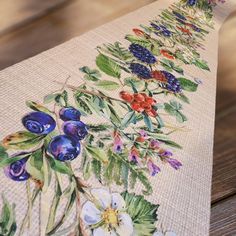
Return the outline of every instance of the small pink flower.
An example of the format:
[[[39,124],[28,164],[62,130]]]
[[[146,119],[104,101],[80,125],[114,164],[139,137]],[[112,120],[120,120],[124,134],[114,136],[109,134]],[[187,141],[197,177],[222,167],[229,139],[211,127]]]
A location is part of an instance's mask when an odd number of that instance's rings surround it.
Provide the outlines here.
[[[157,166],[157,165],[152,162],[152,160],[148,160],[147,165],[149,172],[151,176],[154,176],[162,170]]]
[[[150,148],[155,149],[161,148],[160,147],[160,142],[157,140],[153,140],[155,139],[151,140],[150,144]]]
[[[123,143],[118,132],[116,131],[114,132],[114,136],[113,151],[117,153],[118,153],[122,152],[123,148]]]

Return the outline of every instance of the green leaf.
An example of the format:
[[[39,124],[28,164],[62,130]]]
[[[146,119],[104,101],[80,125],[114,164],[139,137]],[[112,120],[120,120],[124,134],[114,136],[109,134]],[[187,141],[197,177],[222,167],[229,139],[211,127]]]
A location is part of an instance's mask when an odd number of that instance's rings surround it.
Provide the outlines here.
[[[116,124],[120,124],[121,120],[117,113],[114,109],[109,103],[108,106],[111,112],[110,118],[112,122]]]
[[[84,73],[85,73],[84,79],[85,78],[87,80],[95,82],[96,81],[98,81],[101,76],[101,75],[100,71],[95,69],[91,69],[87,66],[83,66],[85,67],[81,67],[79,70]]]
[[[134,77],[128,77],[124,79],[124,84],[130,87],[135,86],[136,88],[140,88],[140,87],[144,86],[144,82],[141,80]]]
[[[94,158],[98,160],[104,162],[102,163],[107,163],[108,161],[108,156],[106,152],[104,152],[106,151],[100,148],[89,146],[87,145],[85,148],[90,155]]]
[[[44,112],[50,114],[52,113],[49,109],[42,105],[33,101],[26,101],[26,105],[33,110],[38,111]]]
[[[15,204],[13,204],[11,205],[3,195],[2,197],[3,205],[1,213],[0,222],[0,235],[3,236],[11,236],[15,235],[17,227],[16,223],[15,210]]]
[[[129,214],[132,219],[133,224],[134,226],[135,236],[152,236],[156,229],[155,223],[156,225],[157,217],[157,212],[159,205],[155,205],[144,199],[144,197],[140,195],[131,194],[126,191],[121,194],[125,201],[127,209],[127,213]]]
[[[107,74],[108,75],[116,78],[120,78],[121,74],[120,67],[113,59],[106,56],[100,53],[96,58],[96,64],[100,70]]]
[[[195,83],[192,81],[185,78],[181,78],[183,77],[179,78],[178,79],[183,90],[190,91],[188,92],[193,92],[197,91],[198,85],[199,84]]]
[[[165,107],[164,110],[169,114],[173,116],[175,116],[177,112],[175,108],[169,104],[168,103],[164,103]]]
[[[44,194],[47,190],[50,184],[51,180],[51,173],[52,175],[51,171],[48,161],[48,157],[47,159],[45,155],[43,158],[43,181],[44,179],[43,184],[42,192],[43,190]]]
[[[3,168],[13,163],[26,157],[26,155],[18,155],[20,156],[11,157],[3,159],[0,161],[0,168]]]
[[[39,150],[38,150],[33,153],[32,154],[26,164],[26,169],[29,174],[35,179],[38,180],[43,181],[43,168],[42,170],[43,164],[43,154],[41,149]]]
[[[149,116],[145,113],[143,113],[143,115],[144,121],[146,125],[150,131],[153,131],[153,125],[151,120]]]
[[[80,91],[79,93],[74,94],[74,96],[76,103],[77,107],[81,112],[81,110],[86,114],[91,115],[92,113],[92,112],[90,108],[86,102],[85,102],[83,98],[80,97],[80,93],[81,95]]]
[[[55,102],[56,98],[61,95],[58,93],[54,93],[56,94],[49,94],[44,97],[44,103],[46,104],[51,102]]]
[[[27,131],[20,131],[13,134],[7,136],[3,139],[2,144],[5,148],[9,149],[18,150],[23,150],[32,148],[41,143],[41,142],[45,137],[45,135],[38,135],[31,133]]]
[[[186,96],[182,93],[180,94],[176,94],[175,96],[182,101],[188,104],[190,103],[190,102],[187,96]]]
[[[136,115],[135,111],[131,111],[127,113],[124,117],[121,123],[121,126],[125,128],[126,126],[127,128],[129,124],[134,123],[135,125],[136,121]]]
[[[6,153],[6,149],[1,145],[0,146],[0,162],[2,158],[3,159],[4,159],[9,157],[7,151]]]
[[[126,35],[125,38],[127,40],[131,42],[131,43],[135,43],[147,48],[150,48],[151,46],[151,42],[147,39],[132,35]]]
[[[166,144],[166,145],[180,149],[182,149],[182,146],[171,140],[167,137],[162,135],[155,135],[152,137],[154,137],[158,140]]]
[[[47,160],[48,160],[50,167],[55,171],[60,173],[65,174],[72,176],[73,174],[72,170],[67,166],[65,162],[61,162],[57,160],[50,156],[48,156]]]
[[[95,84],[95,85],[103,89],[108,90],[115,90],[119,88],[120,86],[119,84],[113,81],[103,80],[99,81]]]
[[[206,61],[198,59],[196,59],[192,61],[192,65],[193,64],[200,68],[204,70],[210,71],[210,68],[208,66]]]

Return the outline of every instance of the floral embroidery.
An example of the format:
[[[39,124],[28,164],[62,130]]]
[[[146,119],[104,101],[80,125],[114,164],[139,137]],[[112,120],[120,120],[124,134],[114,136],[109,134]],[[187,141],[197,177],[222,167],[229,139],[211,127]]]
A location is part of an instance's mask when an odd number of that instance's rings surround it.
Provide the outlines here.
[[[55,185],[55,193],[51,206],[45,235],[63,234],[104,236],[109,235],[119,235],[152,236],[163,235],[170,236],[175,234],[170,231],[162,232],[156,231],[158,205],[152,203],[145,199],[145,195],[151,195],[153,191],[150,178],[158,178],[158,172],[164,171],[165,163],[177,171],[183,166],[175,155],[175,148],[183,148],[169,137],[173,132],[182,131],[184,127],[168,123],[174,119],[174,123],[183,123],[187,121],[182,103],[190,103],[187,96],[189,92],[196,92],[202,81],[196,78],[188,78],[182,67],[183,64],[194,66],[201,70],[210,71],[207,63],[201,56],[198,49],[204,50],[204,40],[210,29],[214,27],[212,20],[212,10],[218,1],[194,0],[183,0],[167,8],[154,20],[147,24],[133,29],[131,34],[124,36],[130,43],[128,49],[119,42],[97,46],[96,69],[92,69],[86,66],[80,68],[84,83],[77,87],[70,85],[67,78],[61,90],[45,96],[43,105],[30,101],[25,104],[34,111],[25,115],[22,119],[22,123],[26,130],[7,135],[1,142],[0,149],[0,167],[4,169],[5,176],[15,181],[26,181],[28,197],[31,206],[41,191],[46,191],[50,186]],[[18,227],[14,215],[14,208],[3,198],[2,218],[9,215],[9,220],[0,221],[0,234],[5,233],[13,235]],[[76,210],[76,220],[71,227],[64,229],[64,224],[72,209]],[[59,204],[62,199],[67,201],[62,218],[56,219]],[[18,234],[23,235],[31,208],[29,207]],[[130,193],[137,183],[142,184],[142,195]],[[87,183],[94,176],[101,188],[95,188]],[[70,182],[68,186],[62,186],[60,180],[63,176]],[[80,157],[80,167],[75,167],[70,163]],[[91,124],[87,121],[86,116],[91,116],[98,121]],[[120,192],[115,192],[111,189],[115,186],[119,186]],[[31,190],[32,182],[35,183],[34,191]],[[104,74],[110,79],[101,79]],[[116,91],[108,96],[108,91]],[[103,118],[103,124],[99,122],[99,118]]]

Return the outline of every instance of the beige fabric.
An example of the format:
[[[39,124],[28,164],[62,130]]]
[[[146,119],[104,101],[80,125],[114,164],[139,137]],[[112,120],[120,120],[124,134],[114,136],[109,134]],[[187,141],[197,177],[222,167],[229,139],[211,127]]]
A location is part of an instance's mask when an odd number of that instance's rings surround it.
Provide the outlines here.
[[[231,0],[215,9],[216,30],[211,30],[206,41],[206,51],[202,51],[202,55],[209,63],[212,72],[203,72],[190,66],[184,68],[188,75],[203,79],[203,85],[199,86],[198,92],[189,95],[192,104],[184,105],[185,112],[189,119],[186,125],[191,131],[176,133],[170,137],[183,145],[184,149],[175,153],[184,165],[180,172],[170,171],[168,166],[158,177],[151,179],[154,187],[154,193],[146,198],[161,205],[158,211],[159,220],[157,227],[172,230],[179,236],[200,235],[198,236],[208,235],[209,225],[212,164],[213,135],[214,125],[216,82],[218,35],[218,30],[226,17],[236,8],[235,3]],[[6,135],[22,129],[20,118],[29,111],[25,104],[25,100],[41,101],[45,95],[62,87],[53,81],[63,82],[67,76],[71,74],[70,83],[77,86],[81,83],[79,67],[87,65],[95,68],[95,58],[97,54],[95,47],[104,43],[119,41],[128,45],[123,36],[140,23],[144,24],[156,17],[161,10],[166,8],[175,1],[169,0],[160,0],[107,24],[54,48],[6,69],[0,72],[0,122],[1,126],[0,133],[1,139]],[[0,171],[0,191],[12,202],[16,202],[16,218],[22,220],[27,205],[25,183],[16,183],[7,179]],[[48,200],[54,191],[52,188],[48,193],[42,194],[41,202],[37,201],[33,210],[31,230],[24,235],[45,235],[45,221],[44,212],[48,210]],[[100,186],[96,180],[89,181],[95,188]],[[135,192],[140,193],[139,186]],[[42,213],[41,219],[38,217]]]

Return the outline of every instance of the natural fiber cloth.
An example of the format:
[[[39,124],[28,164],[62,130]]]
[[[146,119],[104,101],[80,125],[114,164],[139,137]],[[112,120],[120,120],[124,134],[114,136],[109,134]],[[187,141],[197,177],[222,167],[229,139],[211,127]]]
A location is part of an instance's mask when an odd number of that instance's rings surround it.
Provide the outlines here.
[[[197,235],[201,236],[209,234],[210,203],[216,84],[219,29],[226,18],[236,8],[236,4],[231,0],[213,7],[213,17],[209,20],[210,28],[197,20],[194,28],[193,19],[187,18],[187,14],[193,14],[194,9],[204,15],[206,11],[186,5],[186,1],[160,0],[47,51],[8,68],[0,72],[0,95],[1,153],[0,190],[4,197],[0,202],[2,213],[0,228],[0,235],[105,235],[166,235],[175,235],[182,236]],[[25,101],[34,101],[43,105],[43,98],[49,94],[60,94],[64,89],[68,92],[69,102],[63,96],[47,98],[44,106],[56,113],[64,106],[68,107],[72,106],[82,112],[81,121],[89,126],[87,135],[81,142],[81,151],[78,157],[71,162],[51,161],[59,157],[46,150],[48,156],[41,154],[41,168],[33,162],[32,153],[43,146],[41,139],[36,145],[18,144],[23,140],[15,136],[8,139],[4,137],[26,129],[20,119],[33,110],[26,106]],[[201,41],[196,50],[200,55],[198,62],[187,64],[181,61],[181,55],[185,56],[187,52],[186,46],[179,41],[177,47],[181,48],[178,56],[169,43],[169,30],[174,35],[196,40],[196,44]],[[32,176],[24,181],[14,181],[10,171],[16,172],[23,164],[15,165],[6,161],[10,156],[25,150],[31,154],[23,156],[28,163],[26,170]],[[146,108],[140,108],[141,101],[134,104],[134,96],[138,93],[145,93],[147,97],[152,97],[156,100]],[[75,98],[82,89],[92,91],[93,95],[87,93],[87,100],[81,95],[90,106],[87,111],[90,115],[84,116],[85,108]],[[125,50],[119,57],[105,45],[116,43]],[[48,216],[57,207],[51,208],[52,203],[56,204],[60,198],[54,220]],[[170,10],[172,17],[157,17],[166,9]],[[39,192],[33,204],[30,198],[34,188]],[[174,2],[184,7],[177,10],[184,18],[173,13],[176,8]],[[120,123],[109,117],[114,110],[120,119]],[[76,186],[75,176],[70,177],[70,167],[69,162],[72,166],[72,170],[79,179]],[[68,193],[55,195],[58,183],[62,190]],[[58,135],[56,130],[45,138],[50,142],[53,136]],[[91,85],[74,92],[85,81]],[[146,66],[148,78],[143,78],[144,69],[136,64]],[[31,108],[45,112],[43,108],[30,103]],[[129,121],[123,121],[127,113],[137,117],[130,117]],[[101,111],[96,112],[97,107],[92,106],[95,99]],[[47,185],[49,169],[51,169],[51,182]],[[126,91],[132,98],[123,96],[120,91]],[[92,142],[93,136],[105,145]],[[141,91],[145,82],[150,90]],[[159,41],[153,41],[155,46],[150,46],[150,37]],[[179,79],[181,92],[175,80],[184,77],[186,80]],[[71,207],[66,208],[67,199],[71,199]],[[37,134],[29,138],[29,142],[41,135]],[[163,120],[164,128],[160,124],[157,115]],[[103,123],[105,132],[97,129]],[[157,86],[159,94],[155,94],[153,86]],[[107,85],[100,81],[113,81]],[[202,33],[203,40],[195,35]],[[178,142],[182,149],[175,148]],[[120,125],[126,124],[126,128],[122,129]],[[49,113],[56,121],[55,114]],[[55,227],[62,219],[61,226]],[[108,97],[115,99],[110,103]],[[61,126],[63,121],[57,117]],[[168,22],[173,22],[172,29]],[[86,154],[89,161],[84,161]],[[175,67],[167,62],[173,62]],[[127,85],[122,87],[126,81]]]

